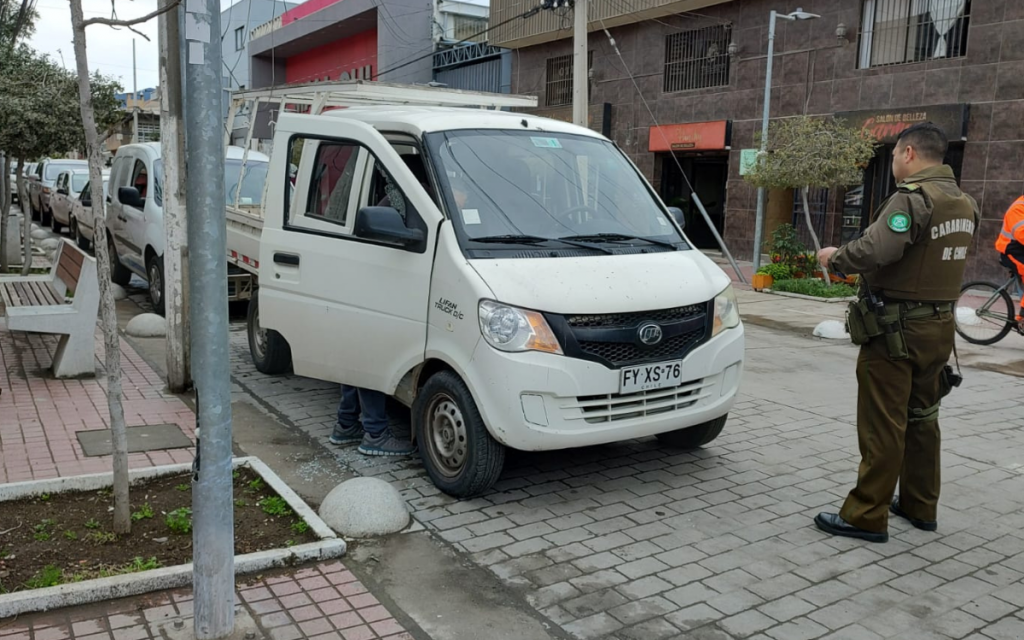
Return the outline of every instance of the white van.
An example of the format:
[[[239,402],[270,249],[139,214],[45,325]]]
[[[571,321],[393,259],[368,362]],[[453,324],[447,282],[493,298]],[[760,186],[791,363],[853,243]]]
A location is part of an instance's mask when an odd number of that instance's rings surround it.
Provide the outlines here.
[[[499,479],[506,447],[531,451],[587,446],[656,435],[668,446],[698,447],[719,435],[738,391],[744,355],[744,335],[729,277],[688,242],[670,212],[626,156],[611,141],[585,128],[524,114],[466,109],[379,106],[350,108],[317,115],[282,114],[277,120],[258,255],[259,291],[250,306],[250,348],[260,370],[277,373],[292,366],[296,374],[382,391],[411,406],[414,435],[430,477],[441,490],[458,497],[479,494]],[[299,164],[294,185],[289,178],[289,162]]]
[[[164,296],[163,257],[165,242],[162,207],[163,168],[159,143],[142,143],[121,146],[118,150],[111,167],[107,199],[106,221],[110,248],[112,280],[123,286],[127,285],[133,273],[148,281],[150,298],[156,312],[164,314]],[[269,157],[250,150],[242,185],[241,202],[259,204],[262,197]],[[226,200],[234,197],[239,178],[243,149],[228,146],[225,167]]]

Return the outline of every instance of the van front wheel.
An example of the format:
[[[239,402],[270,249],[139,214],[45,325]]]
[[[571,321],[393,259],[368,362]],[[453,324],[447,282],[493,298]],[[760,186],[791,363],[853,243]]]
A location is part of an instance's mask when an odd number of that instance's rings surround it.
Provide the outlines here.
[[[291,366],[291,355],[290,346],[282,335],[274,330],[262,328],[259,319],[258,290],[253,292],[249,305],[247,315],[247,333],[251,356],[258,371],[271,375],[286,373]]]
[[[657,435],[658,440],[663,444],[673,448],[686,449],[698,448],[710,443],[719,436],[723,429],[728,417],[727,414],[718,418],[692,427],[664,433]]]
[[[491,437],[467,386],[457,375],[449,371],[443,371],[432,376],[417,396],[413,409],[414,429],[422,459],[432,481],[441,491],[458,498],[469,498],[480,494],[492,487],[499,478],[504,464],[505,447]]]

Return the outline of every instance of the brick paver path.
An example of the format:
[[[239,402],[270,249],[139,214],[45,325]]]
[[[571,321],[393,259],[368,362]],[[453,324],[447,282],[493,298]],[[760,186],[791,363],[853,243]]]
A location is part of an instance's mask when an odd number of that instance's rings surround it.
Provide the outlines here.
[[[110,428],[102,370],[103,346],[101,335],[97,333],[97,378],[75,380],[56,380],[48,370],[57,344],[57,336],[8,331],[0,319],[0,472],[0,483],[104,472],[112,469],[110,456],[85,457],[75,435],[78,431]],[[167,392],[160,376],[122,339],[121,346],[125,414],[128,427],[171,423],[176,424],[190,437],[194,438],[195,416],[181,399]],[[187,462],[193,460],[194,448],[129,454],[129,463],[132,468]]]
[[[245,610],[258,627],[257,638],[272,640],[296,640],[300,638],[319,640],[413,640],[402,626],[340,561],[334,561],[247,582],[240,580],[236,596],[236,607]],[[193,606],[191,589],[166,592],[55,612],[27,615],[16,620],[0,621],[0,640],[142,640],[165,637],[160,632],[179,619],[191,630]]]
[[[416,460],[394,461],[361,458],[351,447],[338,450],[338,457],[361,473],[393,481],[428,528],[524,595],[531,605],[577,638],[630,640],[755,638],[759,640],[926,638],[1024,640],[1024,398],[1021,379],[977,370],[966,371],[967,381],[943,404],[944,480],[939,533],[924,533],[894,518],[890,523],[891,541],[883,546],[826,536],[814,528],[810,519],[821,510],[836,511],[855,479],[858,458],[855,425],[854,348],[748,327],[748,358],[742,397],[721,437],[703,451],[683,452],[660,447],[654,439],[562,452],[511,455],[505,473],[493,492],[472,501],[457,501],[437,492]],[[339,395],[337,386],[294,376],[266,377],[254,371],[242,327],[235,324],[232,335],[235,382],[304,431],[327,441]]]

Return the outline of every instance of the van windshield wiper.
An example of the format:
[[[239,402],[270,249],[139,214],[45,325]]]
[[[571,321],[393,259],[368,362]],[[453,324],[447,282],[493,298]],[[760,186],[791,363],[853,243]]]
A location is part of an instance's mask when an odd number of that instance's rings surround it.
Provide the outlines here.
[[[615,233],[599,233],[595,234],[587,234],[563,237],[558,240],[565,241],[606,242],[621,242],[635,240],[643,241],[655,245],[660,246],[674,250],[677,250],[676,245],[670,242],[660,240],[641,236]]]
[[[469,241],[485,243],[524,244],[538,244],[548,242],[558,242],[569,245],[601,252],[609,254],[615,253],[605,247],[576,240],[573,238],[548,238],[537,236],[517,234],[504,234],[502,235],[495,235],[469,238]]]

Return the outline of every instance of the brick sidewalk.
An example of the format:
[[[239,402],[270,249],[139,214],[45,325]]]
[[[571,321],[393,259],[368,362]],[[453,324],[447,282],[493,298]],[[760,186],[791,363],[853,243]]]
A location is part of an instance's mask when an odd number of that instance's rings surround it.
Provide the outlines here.
[[[76,437],[76,432],[110,428],[102,364],[104,351],[101,334],[97,333],[97,378],[76,380],[56,380],[49,371],[58,336],[8,331],[0,320],[0,483],[105,472],[112,468],[111,456],[86,457]],[[123,339],[121,343],[124,407],[128,427],[173,423],[194,440],[195,416],[181,399],[167,392],[161,379]],[[191,462],[195,448],[129,454],[129,463],[132,468]]]
[[[235,598],[236,610],[244,610],[257,625],[257,637],[272,640],[295,640],[302,638],[317,640],[410,640],[414,639],[372,594],[338,560],[247,582],[240,578]],[[0,621],[0,640],[144,640],[163,637],[160,632],[179,620],[190,630],[193,605],[191,589],[183,589],[51,612],[24,616],[15,620]]]

